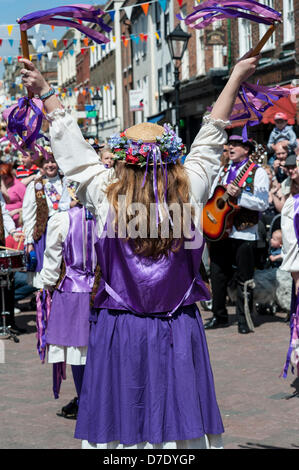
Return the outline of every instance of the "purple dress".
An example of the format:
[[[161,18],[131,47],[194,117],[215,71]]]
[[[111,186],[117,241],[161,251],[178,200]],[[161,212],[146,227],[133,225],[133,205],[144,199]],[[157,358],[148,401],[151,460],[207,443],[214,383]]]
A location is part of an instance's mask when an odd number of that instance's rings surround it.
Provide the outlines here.
[[[96,225],[95,220],[90,218],[86,220],[84,207],[76,206],[68,211],[69,223],[70,221],[68,234],[63,244],[63,257],[65,264],[65,274],[57,289],[54,292],[51,305],[51,309],[46,336],[46,340],[48,344],[65,346],[82,347],[87,346],[89,333],[90,295],[93,286],[96,260],[94,250],[94,245]]]
[[[213,378],[202,320],[195,302],[209,298],[209,293],[199,275],[200,264],[203,247],[191,250],[183,247],[177,252],[155,261],[134,254],[131,243],[118,238],[109,238],[104,234],[95,244],[102,277],[91,316],[91,328],[83,383],[80,400],[75,437],[93,443],[107,443],[114,440],[128,446],[147,441],[154,444],[170,441],[195,439],[207,434],[222,434],[223,426],[215,395]]]

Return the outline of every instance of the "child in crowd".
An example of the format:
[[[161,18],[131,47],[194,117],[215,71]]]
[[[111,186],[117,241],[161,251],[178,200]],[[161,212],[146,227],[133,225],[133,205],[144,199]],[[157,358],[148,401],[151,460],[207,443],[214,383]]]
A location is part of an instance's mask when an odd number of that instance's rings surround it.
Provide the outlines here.
[[[114,165],[114,160],[115,162],[114,155],[111,151],[110,147],[106,144],[105,145],[100,147],[100,157],[102,162],[105,166],[107,168],[112,168]]]
[[[288,119],[286,114],[282,112],[277,112],[274,117],[275,126],[270,135],[267,146],[268,151],[271,153],[275,152],[275,145],[279,142],[283,141],[287,141],[288,149],[289,152],[296,150],[297,144],[297,138],[292,126],[288,124]]]
[[[272,267],[278,267],[281,265],[282,261],[282,233],[280,229],[273,231],[273,233],[270,242],[270,253],[269,258]]]

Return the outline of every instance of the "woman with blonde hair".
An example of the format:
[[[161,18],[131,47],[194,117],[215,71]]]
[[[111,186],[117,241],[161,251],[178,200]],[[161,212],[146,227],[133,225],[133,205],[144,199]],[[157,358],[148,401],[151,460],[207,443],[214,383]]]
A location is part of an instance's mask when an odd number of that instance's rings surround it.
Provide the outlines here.
[[[208,298],[208,292],[199,274],[203,245],[200,230],[200,207],[207,201],[211,185],[219,169],[221,153],[227,137],[225,129],[241,83],[254,73],[259,57],[241,60],[235,67],[225,87],[196,137],[183,167],[180,163],[184,150],[181,140],[168,125],[158,126],[148,123],[137,125],[110,139],[109,143],[117,159],[117,168],[105,168],[98,160],[98,156],[86,142],[73,118],[65,112],[57,98],[49,92],[49,86],[31,62],[21,59],[30,70],[21,69],[24,85],[44,100],[45,109],[51,121],[50,132],[51,144],[56,160],[66,176],[79,183],[77,196],[96,217],[99,238],[95,244],[102,277],[94,303],[85,372],[80,401],[75,437],[83,440],[83,448],[209,448],[222,447],[221,437],[223,426],[217,403],[204,330],[196,302]]]

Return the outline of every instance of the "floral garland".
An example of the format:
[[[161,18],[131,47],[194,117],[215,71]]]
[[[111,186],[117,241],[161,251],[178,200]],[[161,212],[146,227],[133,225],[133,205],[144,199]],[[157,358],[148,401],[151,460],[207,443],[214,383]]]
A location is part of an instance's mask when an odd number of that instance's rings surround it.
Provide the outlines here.
[[[42,191],[43,187],[46,194],[52,203],[53,208],[54,210],[58,210],[58,204],[61,197],[59,193],[57,191],[54,185],[48,181],[44,183],[44,185],[40,182],[35,183],[35,187],[38,191]],[[44,197],[43,195],[40,197]]]
[[[126,137],[125,132],[122,133],[113,135],[109,140],[108,144],[115,156],[115,160],[121,160],[131,164],[139,165],[142,167],[146,164],[149,156],[149,161],[153,161],[151,155],[152,149],[152,144],[147,143],[142,140],[134,141]],[[161,155],[161,159],[163,163],[174,163],[186,153],[186,148],[180,137],[178,137],[170,124],[164,124],[164,132],[162,136],[156,138],[156,144],[159,148]]]

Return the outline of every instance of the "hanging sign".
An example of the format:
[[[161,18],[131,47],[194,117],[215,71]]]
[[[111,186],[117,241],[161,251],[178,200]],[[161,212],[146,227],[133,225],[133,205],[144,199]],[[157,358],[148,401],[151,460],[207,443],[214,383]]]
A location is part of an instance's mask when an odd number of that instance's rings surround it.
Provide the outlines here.
[[[144,107],[143,98],[143,90],[130,90],[129,93],[129,101],[130,111],[143,111]]]

